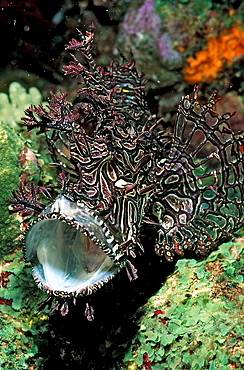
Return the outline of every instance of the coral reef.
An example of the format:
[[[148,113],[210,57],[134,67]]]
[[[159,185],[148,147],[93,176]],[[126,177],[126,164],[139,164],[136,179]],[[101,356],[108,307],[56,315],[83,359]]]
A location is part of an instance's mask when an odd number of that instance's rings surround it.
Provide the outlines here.
[[[210,37],[207,36],[207,42],[206,49],[199,51],[194,58],[188,58],[186,62],[190,65],[184,68],[184,77],[185,81],[192,84],[202,82],[202,81],[211,82],[215,80],[218,74],[224,66],[227,66],[243,58],[244,50],[244,30],[242,30],[240,25],[236,24],[232,28],[224,30],[220,36],[216,38]]]
[[[95,309],[95,322],[82,322],[86,301],[80,298],[67,316],[54,315],[44,358],[40,350],[45,341],[44,336],[48,323],[46,312],[35,313],[36,305],[44,299],[43,293],[37,289],[32,277],[30,267],[24,263],[22,254],[15,239],[20,233],[18,218],[9,215],[8,206],[5,202],[18,181],[19,174],[17,156],[22,170],[21,181],[32,181],[40,187],[45,185],[56,187],[54,180],[56,173],[51,178],[47,163],[51,161],[42,150],[41,158],[37,153],[44,148],[44,134],[34,138],[33,132],[25,133],[25,141],[30,148],[30,141],[35,154],[27,148],[22,149],[24,143],[8,125],[19,131],[18,125],[24,109],[14,108],[9,94],[0,95],[0,129],[1,179],[0,250],[2,255],[0,289],[0,369],[41,370],[46,359],[50,360],[45,368],[103,370],[113,369],[142,370],[174,369],[197,370],[243,369],[243,340],[243,239],[223,244],[203,262],[184,259],[178,262],[175,273],[170,276],[157,294],[129,320],[123,321],[127,306],[134,307],[137,295],[131,295],[129,300],[127,286],[133,286],[145,276],[138,271],[139,279],[130,284],[124,279],[122,286],[127,291],[121,303],[116,296],[114,305],[103,307],[105,290],[99,291],[89,300]],[[111,52],[118,47],[131,61],[130,50],[132,50],[138,67],[145,74],[148,81],[146,97],[152,112],[164,117],[160,127],[172,127],[180,98],[190,91],[188,84],[195,83],[194,76],[198,78],[202,95],[209,96],[214,89],[222,96],[216,108],[220,115],[237,110],[237,114],[230,120],[233,131],[243,130],[243,94],[244,90],[242,50],[243,46],[243,3],[224,0],[219,4],[211,0],[181,0],[174,2],[167,0],[141,0],[137,2],[117,0],[63,1],[62,5],[45,0],[31,1],[21,6],[24,1],[16,0],[9,6],[5,0],[0,25],[3,33],[1,67],[9,65],[8,74],[13,81],[12,67],[35,72],[46,79],[45,86],[49,90],[51,81],[54,92],[62,84],[61,89],[69,92],[68,99],[76,103],[76,87],[61,75],[61,64],[67,61],[67,55],[61,51],[66,40],[74,36],[75,28],[94,23],[97,31],[94,50],[98,57],[98,65],[108,65],[113,57]],[[239,190],[231,183],[232,171],[229,177],[228,191],[223,185],[224,193],[236,201]],[[24,101],[30,99],[32,87],[27,93],[23,87],[15,85]],[[156,284],[163,277],[151,275],[147,269],[148,283]],[[133,337],[134,322],[138,322],[138,332],[129,349],[128,339]],[[110,322],[117,314],[121,327],[110,329]],[[130,84],[129,89],[123,87],[126,105],[132,97]],[[144,277],[144,284],[138,285],[141,289],[138,297],[145,295],[147,281]],[[117,280],[106,288],[106,294],[111,297],[110,286],[117,290]],[[107,314],[109,319],[100,325],[99,317]],[[110,365],[125,353],[124,361]],[[184,60],[193,61],[183,70]],[[25,86],[35,86],[35,82],[23,82]],[[205,166],[196,176],[204,176]],[[27,103],[38,105],[41,100]],[[167,197],[173,206],[177,206],[172,199]],[[211,179],[219,181],[221,174]],[[146,249],[154,244],[147,242]],[[126,330],[126,340],[121,340]],[[121,20],[127,8],[127,16]],[[119,33],[118,41],[115,46],[118,29]],[[120,191],[131,191],[128,187]],[[84,359],[88,351],[88,361]]]
[[[138,332],[124,358],[122,368],[130,370],[143,369],[153,370],[174,369],[187,369],[191,370],[198,369],[243,369],[244,363],[243,331],[244,325],[243,294],[244,239],[240,238],[233,242],[224,243],[204,261],[188,260],[184,259],[178,261],[175,272],[170,276],[156,295],[149,299],[148,303],[137,312]]]
[[[214,62],[219,60],[217,55],[205,69],[206,73],[217,73],[217,79],[206,80],[202,74],[203,64],[199,66],[199,71],[195,68],[187,66],[187,60],[195,60],[193,56],[206,49],[207,40],[217,40],[229,30],[234,30],[226,47],[232,47],[229,43],[238,40],[241,45],[241,38],[244,6],[224,1],[220,4],[210,0],[200,1],[190,0],[177,2],[156,0],[157,1],[141,1],[137,3],[133,2],[129,7],[123,22],[119,24],[119,32],[116,45],[128,59],[131,49],[136,60],[138,69],[144,73],[148,81],[147,87],[149,91],[148,99],[150,108],[153,112],[164,116],[165,127],[172,127],[172,122],[177,108],[176,97],[183,94],[189,83],[194,83],[195,73],[199,81],[211,83],[211,91],[216,90],[223,96],[230,88],[243,92],[243,84],[241,56],[233,59],[231,64],[222,59],[221,63],[225,67],[216,72]],[[206,95],[210,93],[205,84],[201,87],[202,92]],[[159,44],[164,47],[163,57],[159,51]],[[184,78],[184,70],[189,72],[189,77]],[[202,78],[198,78],[198,71]]]
[[[42,96],[39,90],[35,87],[30,87],[28,93],[25,88],[21,84],[17,82],[12,82],[9,86],[9,90],[8,94],[1,92],[0,95],[0,120],[6,124],[7,124],[12,128],[16,130],[20,129],[19,123],[21,122],[21,118],[24,114],[25,110],[31,105],[39,105],[42,100]]]

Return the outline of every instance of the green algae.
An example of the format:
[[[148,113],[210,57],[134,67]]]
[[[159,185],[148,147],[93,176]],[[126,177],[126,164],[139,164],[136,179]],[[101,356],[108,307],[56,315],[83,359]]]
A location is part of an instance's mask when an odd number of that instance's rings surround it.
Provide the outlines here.
[[[233,242],[224,243],[204,261],[182,259],[177,263],[175,272],[170,276],[160,290],[148,302],[141,310],[141,316],[138,322],[138,332],[124,358],[123,363],[123,369],[149,369],[153,370],[174,369],[208,370],[219,369],[228,370],[232,367],[236,369],[244,369],[244,344],[242,339],[244,332],[244,316],[243,299],[244,285],[243,281],[244,263],[244,239],[240,238]]]

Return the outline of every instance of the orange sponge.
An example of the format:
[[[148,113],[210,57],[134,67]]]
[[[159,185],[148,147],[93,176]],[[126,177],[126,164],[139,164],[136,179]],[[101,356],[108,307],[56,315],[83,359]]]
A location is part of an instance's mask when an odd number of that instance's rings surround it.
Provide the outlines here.
[[[226,29],[218,38],[208,37],[207,48],[198,52],[194,58],[188,58],[187,61],[189,65],[183,69],[184,73],[184,78],[186,82],[194,84],[194,83],[206,81],[207,82],[211,82],[216,79],[217,75],[224,65],[232,64],[235,59],[241,56],[244,52],[244,31],[239,28],[237,24],[230,29]]]

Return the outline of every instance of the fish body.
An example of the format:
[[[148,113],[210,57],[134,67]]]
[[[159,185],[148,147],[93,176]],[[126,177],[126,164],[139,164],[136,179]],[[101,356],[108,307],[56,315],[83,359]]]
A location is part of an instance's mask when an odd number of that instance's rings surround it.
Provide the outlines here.
[[[66,49],[76,53],[69,65],[64,67],[64,73],[78,79],[82,78],[78,92],[85,100],[75,104],[70,103],[64,93],[52,94],[49,106],[29,107],[23,119],[28,130],[37,128],[46,134],[48,146],[58,171],[59,181],[58,195],[54,198],[47,189],[30,184],[20,184],[11,201],[13,211],[28,215],[36,215],[35,220],[26,229],[23,239],[26,259],[32,263],[34,277],[39,287],[45,289],[51,297],[55,296],[63,302],[72,297],[92,294],[116,275],[122,268],[126,268],[130,281],[138,277],[132,260],[144,250],[141,240],[141,228],[155,228],[157,232],[154,248],[156,253],[172,262],[175,256],[183,256],[186,250],[202,255],[208,254],[211,250],[243,225],[243,133],[232,133],[229,123],[230,114],[218,115],[214,109],[216,92],[212,95],[205,105],[199,104],[196,87],[192,97],[184,96],[180,103],[173,135],[162,130],[160,123],[150,112],[147,107],[142,77],[137,71],[134,62],[119,65],[113,62],[107,68],[97,67],[91,54],[95,30],[91,27],[90,31],[80,35],[80,41],[72,39]],[[48,204],[44,204],[37,199],[40,194],[48,197]],[[62,305],[63,314],[67,313],[66,303]],[[83,63],[77,58],[82,55]]]

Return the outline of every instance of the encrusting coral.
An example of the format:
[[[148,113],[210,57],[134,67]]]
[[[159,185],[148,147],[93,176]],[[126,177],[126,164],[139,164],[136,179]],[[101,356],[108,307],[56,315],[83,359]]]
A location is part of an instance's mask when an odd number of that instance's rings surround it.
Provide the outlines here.
[[[22,252],[18,248],[16,238],[20,232],[20,223],[17,217],[10,216],[8,206],[6,199],[11,195],[11,190],[15,189],[15,181],[18,181],[19,175],[18,156],[24,144],[18,135],[6,124],[0,121],[0,153],[1,157],[0,166],[1,183],[0,206],[0,252],[1,256],[0,269],[0,369],[31,369],[31,366],[37,362],[32,359],[38,352],[37,340],[40,336],[41,332],[45,330],[47,323],[47,317],[44,312],[40,315],[36,315],[36,302],[42,299],[42,292],[35,289],[30,270],[24,261]],[[39,333],[38,337],[34,336]]]
[[[34,283],[31,278],[31,272],[24,262],[22,252],[16,249],[15,251],[5,256],[0,265],[0,351],[0,369],[16,369],[21,370],[40,369],[42,358],[37,358],[39,350],[39,344],[44,342],[42,335],[47,329],[48,319],[46,313],[36,314],[36,302],[42,299],[43,292],[35,290]]]
[[[9,206],[6,202],[6,200],[16,188],[16,181],[18,181],[20,173],[19,168],[20,163],[25,170],[27,177],[35,172],[31,162],[27,163],[33,153],[26,148],[24,150],[24,141],[14,128],[21,120],[21,116],[27,104],[40,102],[41,96],[38,90],[34,87],[29,90],[29,94],[27,94],[25,89],[17,82],[13,82],[10,86],[8,95],[0,92],[0,116],[3,121],[0,121],[0,154],[1,158],[0,165],[1,184],[0,203],[0,317],[0,369],[16,369],[20,370],[25,369],[37,368],[32,366],[37,365],[39,370],[39,360],[32,358],[38,354],[38,339],[47,326],[47,317],[45,313],[38,315],[36,313],[36,302],[43,299],[43,295],[41,291],[36,291],[34,283],[31,276],[31,269],[27,267],[24,261],[22,252],[18,246],[18,236],[20,233],[20,218],[9,214]]]
[[[31,163],[37,160],[30,158],[32,152],[25,148],[21,154],[21,150],[24,146],[24,139],[15,132],[21,129],[20,122],[25,110],[31,105],[39,104],[42,100],[42,96],[38,89],[34,87],[30,88],[28,94],[24,87],[19,82],[12,82],[9,87],[9,94],[0,93],[0,153],[1,157],[0,166],[1,184],[0,207],[0,257],[4,256],[16,245],[15,238],[20,232],[17,217],[9,216],[9,207],[6,201],[16,187],[16,182],[19,178],[20,172],[19,164],[24,171],[26,176],[32,179],[37,170],[37,164]],[[31,167],[36,167],[35,169],[31,171]],[[32,177],[28,176],[32,172]],[[17,160],[20,155],[19,161]]]
[[[186,62],[190,65],[184,68],[184,77],[185,81],[192,84],[200,82],[212,82],[216,79],[218,74],[224,66],[229,65],[243,57],[244,51],[244,32],[238,24],[236,24],[231,28],[225,30],[218,38],[208,37],[207,45],[206,49],[199,51],[194,58],[188,58]]]
[[[19,223],[17,217],[9,216],[9,207],[5,200],[11,195],[11,191],[16,188],[15,182],[19,180],[19,173],[18,156],[24,144],[15,131],[10,128],[8,124],[0,122],[0,154],[1,158],[0,165],[1,187],[0,200],[0,256],[2,257],[8,253],[14,245],[14,240],[20,231],[19,228]]]
[[[238,238],[234,243],[230,242],[223,244],[204,261],[189,260],[185,259],[178,261],[175,272],[170,276],[160,290],[138,311],[138,331],[131,345],[124,358],[121,369],[134,370],[138,369],[157,370],[171,369],[184,370],[207,369],[216,370],[243,369],[244,363],[244,346],[243,342],[244,326],[243,294],[244,292],[243,275],[244,247],[243,238]]]

